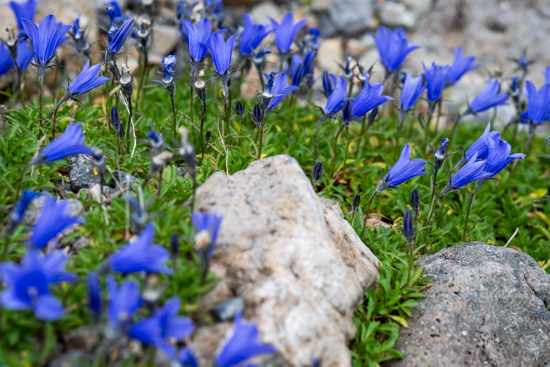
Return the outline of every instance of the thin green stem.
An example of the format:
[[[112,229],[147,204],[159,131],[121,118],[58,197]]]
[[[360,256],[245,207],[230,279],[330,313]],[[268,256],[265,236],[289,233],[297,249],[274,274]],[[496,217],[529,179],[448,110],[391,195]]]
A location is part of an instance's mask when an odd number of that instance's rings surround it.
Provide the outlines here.
[[[475,197],[479,189],[479,187],[476,187],[476,188],[473,192],[470,198],[468,207],[464,223],[464,227],[462,239],[464,242],[466,239],[468,226],[468,222],[470,214],[473,204]]]
[[[173,118],[173,132],[174,138],[177,138],[177,122],[176,115],[177,117],[176,111],[174,98],[170,97],[172,110]]]
[[[200,135],[201,143],[201,165],[204,158],[205,147],[204,145],[205,141],[204,140],[204,126],[206,111],[206,103],[204,100],[203,105],[203,107],[201,113]]]
[[[365,212],[366,214],[362,229],[360,238],[362,239],[363,238],[366,227],[366,226],[370,213],[371,206],[375,197],[378,193],[379,192],[377,188],[373,194],[370,199],[368,203],[367,209]]]

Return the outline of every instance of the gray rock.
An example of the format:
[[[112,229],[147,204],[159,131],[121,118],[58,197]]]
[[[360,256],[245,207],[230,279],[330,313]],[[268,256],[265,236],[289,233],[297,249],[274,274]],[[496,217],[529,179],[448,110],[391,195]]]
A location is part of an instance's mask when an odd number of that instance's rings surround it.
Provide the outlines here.
[[[403,2],[417,17],[423,15],[427,13],[431,10],[433,6],[434,0],[402,0],[402,4]]]
[[[101,175],[94,173],[94,166],[92,161],[90,157],[86,155],[78,155],[70,158],[71,169],[69,175],[70,182],[71,186],[71,191],[76,193],[83,189],[87,189],[92,187],[97,184],[101,184]]]
[[[139,184],[140,180],[137,178],[127,173],[117,170],[115,170],[114,175],[116,179],[117,180],[113,182],[115,188],[121,190],[125,190],[127,191],[132,189],[132,185],[135,184]],[[120,183],[122,187],[119,186]]]
[[[550,360],[550,276],[529,255],[509,248],[492,246],[478,242],[447,248],[435,254],[421,256],[418,266],[424,266],[423,275],[433,280],[431,286],[423,291],[427,298],[419,300],[420,306],[412,309],[412,317],[408,321],[409,327],[401,330],[397,347],[405,356],[404,360],[393,361],[385,366],[425,366],[427,362],[433,366],[547,366]]]
[[[45,196],[43,195],[32,200],[24,214],[22,223],[28,226],[33,226],[36,222],[41,213],[42,209],[44,205]],[[84,208],[81,202],[76,199],[71,198],[64,200],[59,200],[62,201],[68,202],[70,209],[70,216],[78,216],[84,213]]]
[[[391,1],[389,1],[382,4],[380,9],[379,16],[381,24],[391,27],[397,27],[414,28],[416,24],[416,15],[412,11],[408,10],[404,4]]]
[[[332,0],[329,9],[329,17],[330,21],[338,33],[345,36],[355,36],[365,32],[375,23],[372,14],[372,6],[370,0]]]
[[[211,311],[217,320],[222,321],[231,321],[238,312],[242,312],[245,306],[243,298],[238,297],[232,297],[213,306]]]
[[[270,18],[277,20],[282,16],[282,13],[278,6],[272,1],[268,0],[261,3],[253,7],[250,11],[250,13],[254,19],[256,23],[271,23]]]
[[[282,357],[277,361],[258,365],[309,366],[314,357],[322,358],[323,366],[351,366],[351,360],[347,342],[355,336],[355,327],[352,321],[354,310],[362,303],[364,290],[372,285],[378,274],[378,260],[361,241],[344,217],[339,205],[332,201],[319,198],[315,193],[309,180],[295,159],[284,154],[254,162],[246,169],[228,177],[220,172],[213,174],[198,190],[198,211],[221,214],[223,218],[211,270],[223,280],[200,302],[203,310],[210,310],[215,304],[233,297],[242,297],[246,306],[243,315],[245,319],[254,321],[260,329],[262,340],[274,345]],[[220,337],[230,328],[229,322],[218,325],[201,327],[194,336],[193,345],[202,359],[203,365],[207,365],[224,338]]]

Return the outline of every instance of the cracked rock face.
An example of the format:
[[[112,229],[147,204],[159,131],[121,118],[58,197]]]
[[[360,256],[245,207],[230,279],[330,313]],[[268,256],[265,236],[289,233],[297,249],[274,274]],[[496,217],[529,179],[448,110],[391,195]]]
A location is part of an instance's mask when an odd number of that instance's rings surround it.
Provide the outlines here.
[[[224,215],[211,270],[223,280],[203,299],[202,308],[209,311],[213,305],[232,297],[241,297],[244,301],[244,318],[258,324],[263,342],[274,344],[280,355],[260,359],[259,366],[308,366],[315,357],[321,358],[323,367],[352,365],[347,343],[356,334],[352,320],[353,312],[362,301],[364,290],[373,284],[378,274],[378,260],[362,242],[344,218],[338,203],[318,197],[296,160],[288,156],[282,155],[253,162],[249,168],[230,176],[215,172],[198,190],[199,211]],[[193,345],[204,362],[211,359],[218,349],[231,324],[223,323],[200,328],[194,336]]]
[[[396,347],[407,356],[402,360],[389,362],[386,366],[427,366],[420,356],[433,366],[547,366],[550,360],[550,276],[527,254],[508,248],[491,246],[480,242],[451,247],[432,255],[425,255],[420,258],[419,265],[424,267],[423,275],[432,279],[432,286],[423,291],[427,298],[419,300],[420,306],[412,310],[412,318],[408,319],[409,329],[402,328]]]

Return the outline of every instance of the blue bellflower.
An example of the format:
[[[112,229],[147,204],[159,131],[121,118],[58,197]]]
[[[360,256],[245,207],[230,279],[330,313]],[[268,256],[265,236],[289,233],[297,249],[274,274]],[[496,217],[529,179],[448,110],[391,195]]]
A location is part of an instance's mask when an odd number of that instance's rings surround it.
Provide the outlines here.
[[[526,155],[521,153],[511,154],[511,145],[507,141],[499,140],[494,140],[486,136],[485,139],[486,143],[489,147],[489,153],[486,160],[487,164],[484,170],[491,173],[490,179],[497,174],[505,168],[508,164],[517,159],[524,159]]]
[[[80,26],[80,20],[81,14],[79,14],[77,18],[76,17],[73,23],[72,30],[74,37],[76,38],[80,38],[82,37],[84,32]]]
[[[339,76],[338,80],[332,92],[328,98],[323,111],[323,115],[325,119],[340,111],[342,108],[343,103],[346,97],[347,88],[348,86],[346,80],[341,76]]]
[[[443,67],[438,66],[433,62],[430,68],[429,71],[424,63],[423,65],[427,87],[427,95],[428,101],[432,104],[438,101],[442,98],[442,94],[446,83],[449,66],[447,65]]]
[[[119,288],[113,276],[108,276],[106,281],[109,299],[107,314],[109,321],[110,328],[113,330],[122,330],[127,329],[137,309],[141,306],[143,301],[140,296],[140,289],[138,283],[133,280],[126,280]]]
[[[91,148],[83,144],[84,138],[85,138],[80,123],[73,123],[68,126],[64,133],[57,138],[41,151],[39,156],[31,163],[35,165],[43,163],[48,163],[63,159],[73,155],[82,154],[93,154]]]
[[[409,43],[406,38],[406,35],[403,29],[399,28],[393,31],[381,25],[377,30],[375,35],[370,34],[374,37],[381,61],[387,70],[386,79],[390,73],[399,69],[403,63],[408,54],[418,48],[420,47]]]
[[[32,42],[39,75],[42,82],[44,73],[53,57],[55,56],[57,48],[63,43],[65,35],[71,27],[70,25],[58,25],[56,19],[53,15],[47,15],[40,23],[38,28],[31,20],[26,19],[22,19],[23,26],[25,30]]]
[[[70,84],[68,88],[69,98],[73,99],[97,87],[101,86],[111,79],[107,77],[99,76],[101,69],[101,64],[93,65],[95,66],[90,67],[90,60],[88,60],[85,65],[83,69],[76,79]]]
[[[476,114],[478,113],[500,105],[508,105],[507,100],[509,96],[505,93],[500,93],[500,85],[498,80],[492,80],[490,78],[486,87],[479,95],[474,98],[470,104],[468,109],[464,115],[471,113]]]
[[[328,73],[325,69],[322,74],[322,79],[323,91],[325,95],[327,98],[331,95],[333,90],[337,83],[337,77],[333,74]]]
[[[236,34],[230,37],[225,41],[223,36],[219,33],[213,33],[209,44],[203,44],[203,46],[207,47],[211,54],[212,60],[214,64],[216,70],[219,75],[223,75],[227,74],[229,70],[231,65],[232,53],[235,46],[235,42]]]
[[[183,33],[187,36],[190,61],[197,63],[199,63],[205,58],[208,51],[206,45],[210,44],[212,35],[211,30],[212,29],[210,20],[204,18],[199,21],[195,28],[192,23],[184,19],[180,20]],[[222,33],[227,30],[222,30],[215,33]]]
[[[286,74],[283,72],[276,75],[273,81],[273,87],[272,91],[273,97],[270,102],[268,106],[268,111],[270,112],[274,110],[282,100],[286,96],[291,93],[299,89],[299,87],[293,85],[287,86],[288,79]]]
[[[208,234],[206,238],[207,242],[206,246],[212,246],[209,251],[211,256],[212,252],[217,240],[217,238],[223,217],[219,215],[212,214],[206,213],[193,212],[191,215],[191,219],[197,235],[203,233]]]
[[[478,64],[475,64],[475,57],[473,56],[463,57],[463,51],[461,47],[457,47],[455,50],[453,64],[451,65],[447,74],[447,85],[451,86],[458,82],[461,78],[465,74],[470,71],[478,68],[482,65]]]
[[[128,19],[122,24],[113,37],[111,43],[110,41],[107,50],[110,52],[116,54],[119,52],[127,38],[130,33],[133,29],[135,21],[132,19]]]
[[[174,67],[176,63],[177,59],[175,55],[171,55],[164,57],[162,60],[162,64],[163,82],[166,83],[170,83],[173,81],[176,71]]]
[[[486,159],[489,153],[489,148],[486,138],[492,139],[494,141],[498,141],[500,138],[500,132],[496,131],[490,131],[491,127],[491,123],[489,122],[486,127],[483,133],[468,149],[465,154],[465,159],[470,160],[477,153],[477,160],[482,160]]]
[[[317,50],[319,47],[320,46],[319,41],[319,37],[321,36],[321,32],[319,28],[314,26],[308,28],[307,32],[311,37],[311,47],[315,50]]]
[[[39,0],[28,0],[24,2],[19,2],[11,1],[7,4],[11,7],[18,24],[18,26],[20,33],[19,38],[26,35],[22,19],[27,19],[34,23],[34,16],[35,18],[36,9],[39,3]]]
[[[199,367],[199,360],[196,356],[193,350],[189,347],[185,347],[180,350],[178,357],[179,363],[180,363],[182,367]]]
[[[130,336],[146,345],[155,345],[159,350],[163,351],[170,360],[177,360],[176,348],[170,341],[182,341],[187,338],[193,333],[195,326],[193,322],[189,319],[178,315],[180,308],[180,301],[178,297],[171,297],[162,308],[157,309],[153,316],[139,321],[132,326],[129,331]]]
[[[120,5],[117,0],[111,0],[113,1],[104,2],[103,5],[106,6],[110,7],[112,10],[113,16],[115,21],[117,22],[121,22],[123,17],[122,11]]]
[[[271,28],[269,24],[255,24],[254,20],[251,14],[247,13],[243,14],[244,22],[244,29],[242,33],[239,45],[239,50],[242,56],[248,56],[258,47],[265,37],[271,33]]]
[[[448,192],[453,189],[455,190],[463,187],[473,182],[486,178],[491,177],[492,173],[486,171],[485,169],[487,165],[487,161],[478,160],[478,156],[476,152],[472,157],[452,178],[449,185],[443,191],[440,196],[444,195],[446,190],[451,186]]]
[[[224,345],[219,353],[215,356],[215,367],[230,367],[239,365],[249,359],[258,355],[275,353],[276,349],[272,345],[262,343],[259,337],[259,331],[256,325],[252,323],[244,323],[240,312],[235,315],[234,324],[234,330],[232,336]]]
[[[526,81],[525,87],[528,98],[528,102],[527,111],[521,114],[520,118],[521,120],[530,122],[533,124],[539,124],[543,121],[549,120],[550,116],[550,84],[545,84],[537,91],[535,86],[530,81]]]
[[[169,253],[164,247],[152,243],[155,231],[154,226],[150,223],[136,240],[125,245],[112,255],[108,260],[112,271],[126,274],[143,272],[152,273],[161,273],[172,274],[172,270],[164,265],[169,260]]]
[[[25,212],[32,200],[42,195],[41,194],[33,191],[25,190],[21,198],[18,202],[16,206],[10,215],[11,220],[18,223],[22,221],[24,217]]]
[[[403,226],[402,231],[409,245],[412,245],[414,240],[414,231],[413,218],[412,213],[410,209],[407,209],[404,215],[403,220]]]
[[[0,277],[7,286],[0,295],[0,305],[5,308],[13,310],[19,310],[32,309],[37,318],[45,321],[58,320],[63,316],[64,311],[61,302],[50,293],[50,284],[62,282],[73,282],[77,277],[65,270],[67,259],[66,255],[61,251],[52,251],[43,256],[39,250],[29,250],[23,259],[20,265],[11,262],[0,264]]]
[[[413,108],[417,101],[427,88],[427,85],[423,85],[424,77],[421,75],[413,79],[408,73],[405,73],[404,78],[404,82],[403,87],[401,93],[401,97],[399,106],[399,110],[405,112],[410,110]]]
[[[16,61],[21,71],[25,71],[34,57],[34,51],[29,43],[25,41],[20,41],[17,45],[17,56]],[[13,60],[10,53],[9,49],[4,42],[5,41],[0,40],[0,76],[10,71],[14,66]]]
[[[368,74],[365,74],[365,83],[363,88],[360,94],[356,98],[353,104],[353,117],[356,118],[360,117],[364,115],[375,108],[389,101],[395,100],[391,97],[382,95],[383,90],[383,86],[381,83],[377,83],[370,85],[369,80]]]
[[[88,302],[88,307],[94,318],[97,320],[102,310],[101,287],[101,283],[97,273],[95,272],[90,272],[86,279],[86,283]]]
[[[408,143],[403,149],[398,160],[385,175],[382,182],[379,186],[376,191],[379,192],[389,188],[395,188],[399,185],[415,177],[429,174],[423,171],[426,165],[425,161],[421,159],[411,159],[411,148]]]
[[[275,21],[274,19],[270,18],[271,20],[273,31],[275,35],[275,43],[281,55],[288,53],[297,34],[306,24],[308,20],[303,19],[298,22],[294,25],[294,16],[292,13],[288,13],[283,16],[280,24]]]
[[[84,220],[79,217],[74,217],[70,215],[70,207],[68,202],[64,201],[57,202],[56,200],[46,195],[41,213],[36,223],[33,227],[31,236],[29,242],[31,245],[39,249],[45,248],[51,240],[55,239],[61,232],[73,226],[83,224]]]
[[[116,10],[112,7],[110,7],[106,9],[106,11],[110,19],[110,26],[108,32],[107,30],[108,42],[109,44],[112,43],[113,39],[116,34],[118,30],[117,21],[116,23],[117,15]]]

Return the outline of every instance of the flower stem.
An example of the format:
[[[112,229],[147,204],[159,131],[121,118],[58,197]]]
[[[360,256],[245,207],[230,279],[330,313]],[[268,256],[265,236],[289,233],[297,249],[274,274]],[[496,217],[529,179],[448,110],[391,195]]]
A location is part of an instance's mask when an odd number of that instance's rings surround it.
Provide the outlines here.
[[[206,101],[203,101],[203,107],[201,113],[200,135],[201,137],[201,165],[204,158],[204,153],[205,149],[204,142],[204,126],[206,111]]]
[[[318,135],[321,123],[325,120],[325,116],[323,114],[319,119],[319,120],[316,127],[315,139],[314,146],[313,161],[315,164],[316,159],[318,142]]]
[[[190,87],[190,118],[193,123],[194,117],[194,88],[192,84]]]
[[[176,129],[177,131],[176,111],[174,98],[172,96],[170,97],[172,110],[173,118],[173,134],[175,138],[177,138],[177,134]]]
[[[259,143],[258,154],[257,159],[260,160],[261,158],[262,149],[263,145],[263,136],[264,130],[263,123],[262,121],[262,126],[259,130]]]
[[[43,117],[43,82],[40,77],[41,76],[37,76],[37,80],[39,97],[39,116],[40,126],[43,127],[43,122],[44,124]]]
[[[370,209],[372,204],[375,197],[378,193],[379,192],[377,188],[373,194],[370,199],[368,203],[367,209],[365,213],[366,213],[366,216],[363,225],[360,237],[362,240],[365,231],[367,222],[370,214]]]
[[[334,139],[334,147],[333,145],[334,151],[333,162],[330,176],[332,179],[335,172],[335,168],[337,167],[338,163],[337,164],[338,150],[338,143],[337,145],[338,138],[340,135],[345,126],[343,123],[338,130],[336,135]]]
[[[467,234],[468,222],[469,216],[472,208],[475,197],[479,189],[479,185],[473,192],[470,198],[470,199],[466,215],[464,225],[464,227],[462,239],[464,242],[466,239]]]

